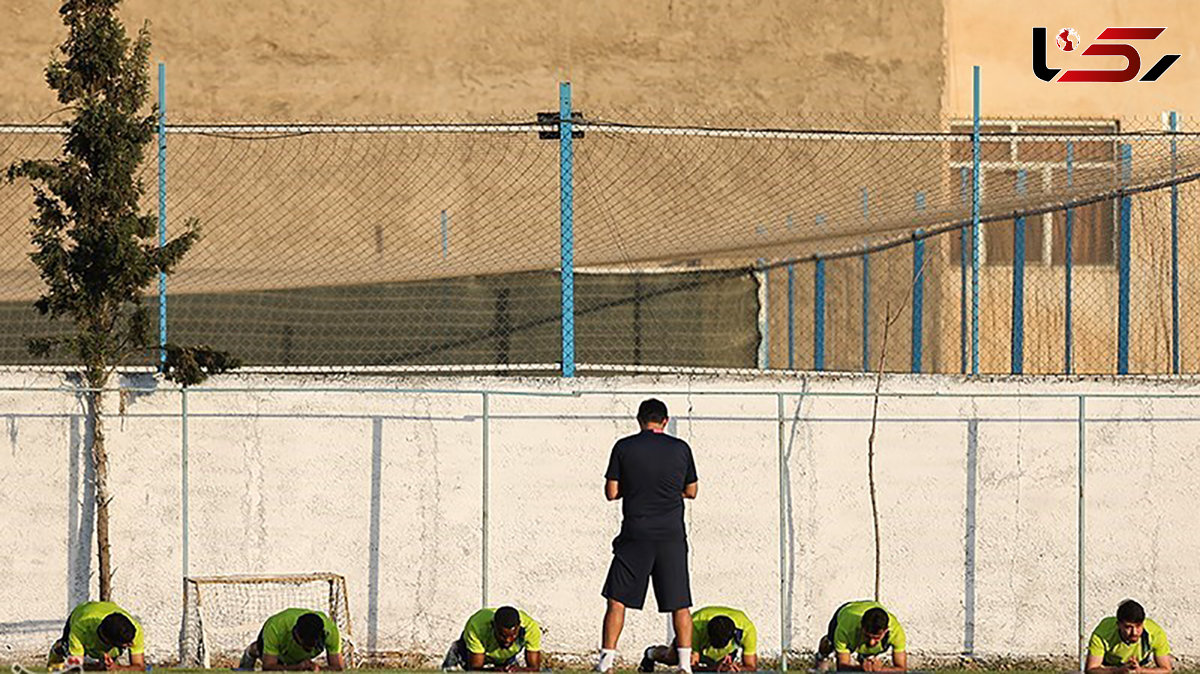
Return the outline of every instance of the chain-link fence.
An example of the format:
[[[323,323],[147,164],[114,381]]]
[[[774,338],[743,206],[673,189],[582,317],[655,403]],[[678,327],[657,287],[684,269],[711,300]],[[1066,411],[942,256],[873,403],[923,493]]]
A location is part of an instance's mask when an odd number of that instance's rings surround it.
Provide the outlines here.
[[[169,233],[196,217],[204,237],[151,304],[163,302],[169,339],[226,348],[256,366],[425,368],[558,371],[570,359],[587,368],[707,367],[866,370],[941,372],[1165,373],[1200,371],[1200,322],[1189,307],[1197,279],[1195,180],[1200,169],[1199,137],[1154,120],[985,120],[976,140],[971,122],[939,119],[741,120],[634,118],[586,109],[479,124],[166,126],[166,159],[143,168],[146,210],[158,209],[161,188]],[[0,185],[0,363],[29,364],[25,339],[60,329],[31,309],[43,286],[28,256],[32,192],[26,183]],[[61,144],[60,127],[0,127],[0,163],[55,154]],[[978,211],[978,245],[972,245],[973,211]]]

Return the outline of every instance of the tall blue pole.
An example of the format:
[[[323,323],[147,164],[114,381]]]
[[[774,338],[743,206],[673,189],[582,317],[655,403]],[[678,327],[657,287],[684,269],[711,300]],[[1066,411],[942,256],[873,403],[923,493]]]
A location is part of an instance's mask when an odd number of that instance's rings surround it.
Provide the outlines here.
[[[972,213],[971,240],[972,248],[971,267],[971,375],[978,375],[980,362],[979,353],[980,336],[979,331],[980,289],[979,277],[981,252],[981,227],[980,218],[981,184],[980,103],[981,94],[980,75],[980,66],[973,66],[973,138]]]
[[[1118,282],[1117,373],[1121,375],[1128,374],[1131,277],[1131,197],[1125,194],[1120,201],[1120,216],[1118,240]],[[1124,188],[1131,179],[1132,148],[1131,144],[1120,144],[1121,183]]]
[[[1011,332],[1011,374],[1023,374],[1024,312],[1024,290],[1026,247],[1026,217],[1020,216],[1014,220],[1013,241],[1014,258],[1013,263]],[[1016,191],[1019,196],[1024,196],[1026,187],[1026,171],[1019,168],[1016,178]]]
[[[862,339],[861,350],[862,372],[870,372],[870,263],[869,252],[864,251],[861,259],[862,263],[862,304],[861,331]],[[860,190],[861,198],[860,208],[865,225],[869,226],[870,218],[869,189],[863,186]],[[869,240],[867,246],[869,251]]]
[[[1073,209],[1067,208],[1065,215],[1065,239],[1064,243],[1065,251],[1065,326],[1064,345],[1065,351],[1064,372],[1070,375],[1073,371],[1073,234],[1074,214]],[[1066,148],[1067,155],[1066,160],[1067,184],[1068,190],[1073,186],[1074,154],[1073,141],[1068,141]]]
[[[788,351],[788,369],[791,370],[795,369],[795,329],[794,309],[795,301],[795,271],[794,264],[787,264],[787,329]]]
[[[560,233],[561,255],[561,302],[562,377],[575,377],[574,270],[573,197],[573,161],[571,88],[569,82],[561,82],[560,87],[560,117],[559,121],[560,159]]]
[[[160,62],[158,66],[158,111],[157,124],[158,156],[158,209],[159,243],[160,247],[166,246],[167,237],[167,148],[166,125],[166,73],[165,64]],[[165,368],[167,335],[167,274],[160,271],[158,280],[159,300],[159,369]]]
[[[922,369],[923,325],[923,295],[925,242],[921,237],[922,232],[918,229],[915,233],[917,237],[914,242],[913,249],[913,288],[911,334],[911,372],[920,373]]]
[[[865,251],[861,257],[862,277],[862,303],[861,328],[862,340],[861,349],[862,371],[866,372],[870,371],[869,337],[870,293],[870,255]]]
[[[1171,184],[1171,259],[1172,309],[1172,374],[1179,374],[1181,370],[1180,319],[1179,284],[1179,250],[1178,227],[1178,184]],[[1171,174],[1174,179],[1177,173],[1177,142],[1175,134],[1178,130],[1177,114],[1172,110],[1169,114],[1169,126],[1172,133],[1171,144]]]
[[[966,374],[968,370],[968,323],[967,300],[968,287],[967,283],[968,273],[968,254],[967,227],[961,227],[959,231],[960,247],[960,374]],[[968,201],[968,178],[969,170],[964,166],[960,171],[960,194],[961,202],[965,205]]]
[[[814,271],[814,370],[821,371],[825,369],[825,260],[818,258],[815,262]]]

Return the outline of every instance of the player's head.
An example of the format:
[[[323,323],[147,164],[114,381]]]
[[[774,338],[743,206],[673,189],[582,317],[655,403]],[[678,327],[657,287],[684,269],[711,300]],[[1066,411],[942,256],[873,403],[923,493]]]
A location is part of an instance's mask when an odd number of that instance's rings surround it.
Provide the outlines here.
[[[640,426],[644,429],[653,426],[660,428],[664,425],[668,418],[668,411],[665,403],[657,399],[652,398],[643,401],[639,406],[637,417]]]
[[[712,618],[708,624],[708,635],[710,644],[714,647],[720,649],[725,647],[732,639],[734,635],[735,627],[733,620],[729,617],[724,615],[719,615]]]
[[[1127,599],[1118,606],[1116,615],[1119,635],[1125,643],[1134,643],[1140,639],[1144,630],[1145,610],[1139,603],[1131,599]]]
[[[890,620],[887,612],[883,609],[879,607],[874,607],[864,612],[861,624],[862,633],[868,647],[874,647],[880,644],[887,634]]]
[[[131,647],[136,635],[136,629],[131,620],[123,614],[114,612],[103,618],[97,629],[97,635],[104,644],[113,647],[123,649]]]
[[[325,639],[326,635],[324,622],[318,614],[310,612],[300,615],[292,631],[293,637],[302,648],[309,651],[315,650]]]
[[[493,630],[499,644],[506,648],[512,645],[519,636],[520,628],[520,616],[517,610],[511,606],[503,606],[496,610],[493,619]]]

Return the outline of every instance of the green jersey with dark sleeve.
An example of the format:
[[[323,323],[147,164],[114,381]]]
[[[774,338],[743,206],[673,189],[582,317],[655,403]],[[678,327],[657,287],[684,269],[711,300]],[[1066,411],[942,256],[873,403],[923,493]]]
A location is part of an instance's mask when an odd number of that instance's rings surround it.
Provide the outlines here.
[[[1141,666],[1153,666],[1155,656],[1170,656],[1171,650],[1164,630],[1152,620],[1146,619],[1143,624],[1143,633],[1141,638],[1132,643],[1125,643],[1121,637],[1116,616],[1110,616],[1099,623],[1093,632],[1089,642],[1088,653],[1092,656],[1102,657],[1104,666],[1115,667],[1120,666],[1130,661],[1138,662]]]
[[[703,660],[717,662],[741,649],[743,655],[756,655],[757,639],[756,627],[744,612],[733,608],[718,606],[709,606],[697,610],[692,614],[693,626],[693,649]],[[725,646],[719,648],[712,646],[708,633],[708,624],[718,616],[727,616],[734,622],[734,636]]]
[[[842,606],[838,612],[833,646],[836,652],[856,654],[860,656],[873,656],[884,652],[890,648],[895,652],[906,652],[906,637],[903,627],[895,616],[888,612],[889,623],[887,633],[883,640],[875,646],[868,646],[861,627],[862,619],[865,613],[872,608],[884,608],[880,603],[872,601],[855,601]]]
[[[117,613],[128,617],[135,627],[135,636],[129,650],[132,655],[144,654],[144,631],[139,622],[123,609],[111,602],[95,601],[79,603],[72,611],[68,620],[69,627],[67,645],[68,655],[102,659],[105,654],[113,658],[119,657],[123,649],[103,643],[98,634],[99,624],[110,614]]]
[[[317,656],[323,651],[330,655],[341,654],[341,639],[337,624],[323,612],[304,608],[289,608],[273,615],[267,619],[262,628],[262,654],[276,656],[283,665],[294,665]],[[312,613],[320,617],[324,625],[324,638],[318,641],[313,650],[307,650],[299,644],[293,635],[293,629],[301,616]]]
[[[520,626],[516,640],[506,648],[500,645],[495,632],[494,623],[495,608],[484,608],[473,614],[468,620],[462,635],[462,639],[468,653],[481,654],[485,655],[485,663],[494,664],[502,664],[508,661],[524,650],[541,652],[541,630],[538,622],[523,611],[517,610],[520,617]]]

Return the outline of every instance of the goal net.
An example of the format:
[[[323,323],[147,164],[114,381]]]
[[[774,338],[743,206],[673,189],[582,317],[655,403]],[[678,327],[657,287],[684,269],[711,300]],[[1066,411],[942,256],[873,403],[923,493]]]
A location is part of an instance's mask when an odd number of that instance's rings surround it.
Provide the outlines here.
[[[325,612],[337,625],[342,639],[342,651],[348,666],[354,661],[345,577],[332,573],[311,573],[286,575],[239,575],[192,577],[185,578],[183,617],[180,641],[180,666],[187,667],[236,666],[245,647],[256,638],[265,620],[272,615],[287,608],[309,608]]]

